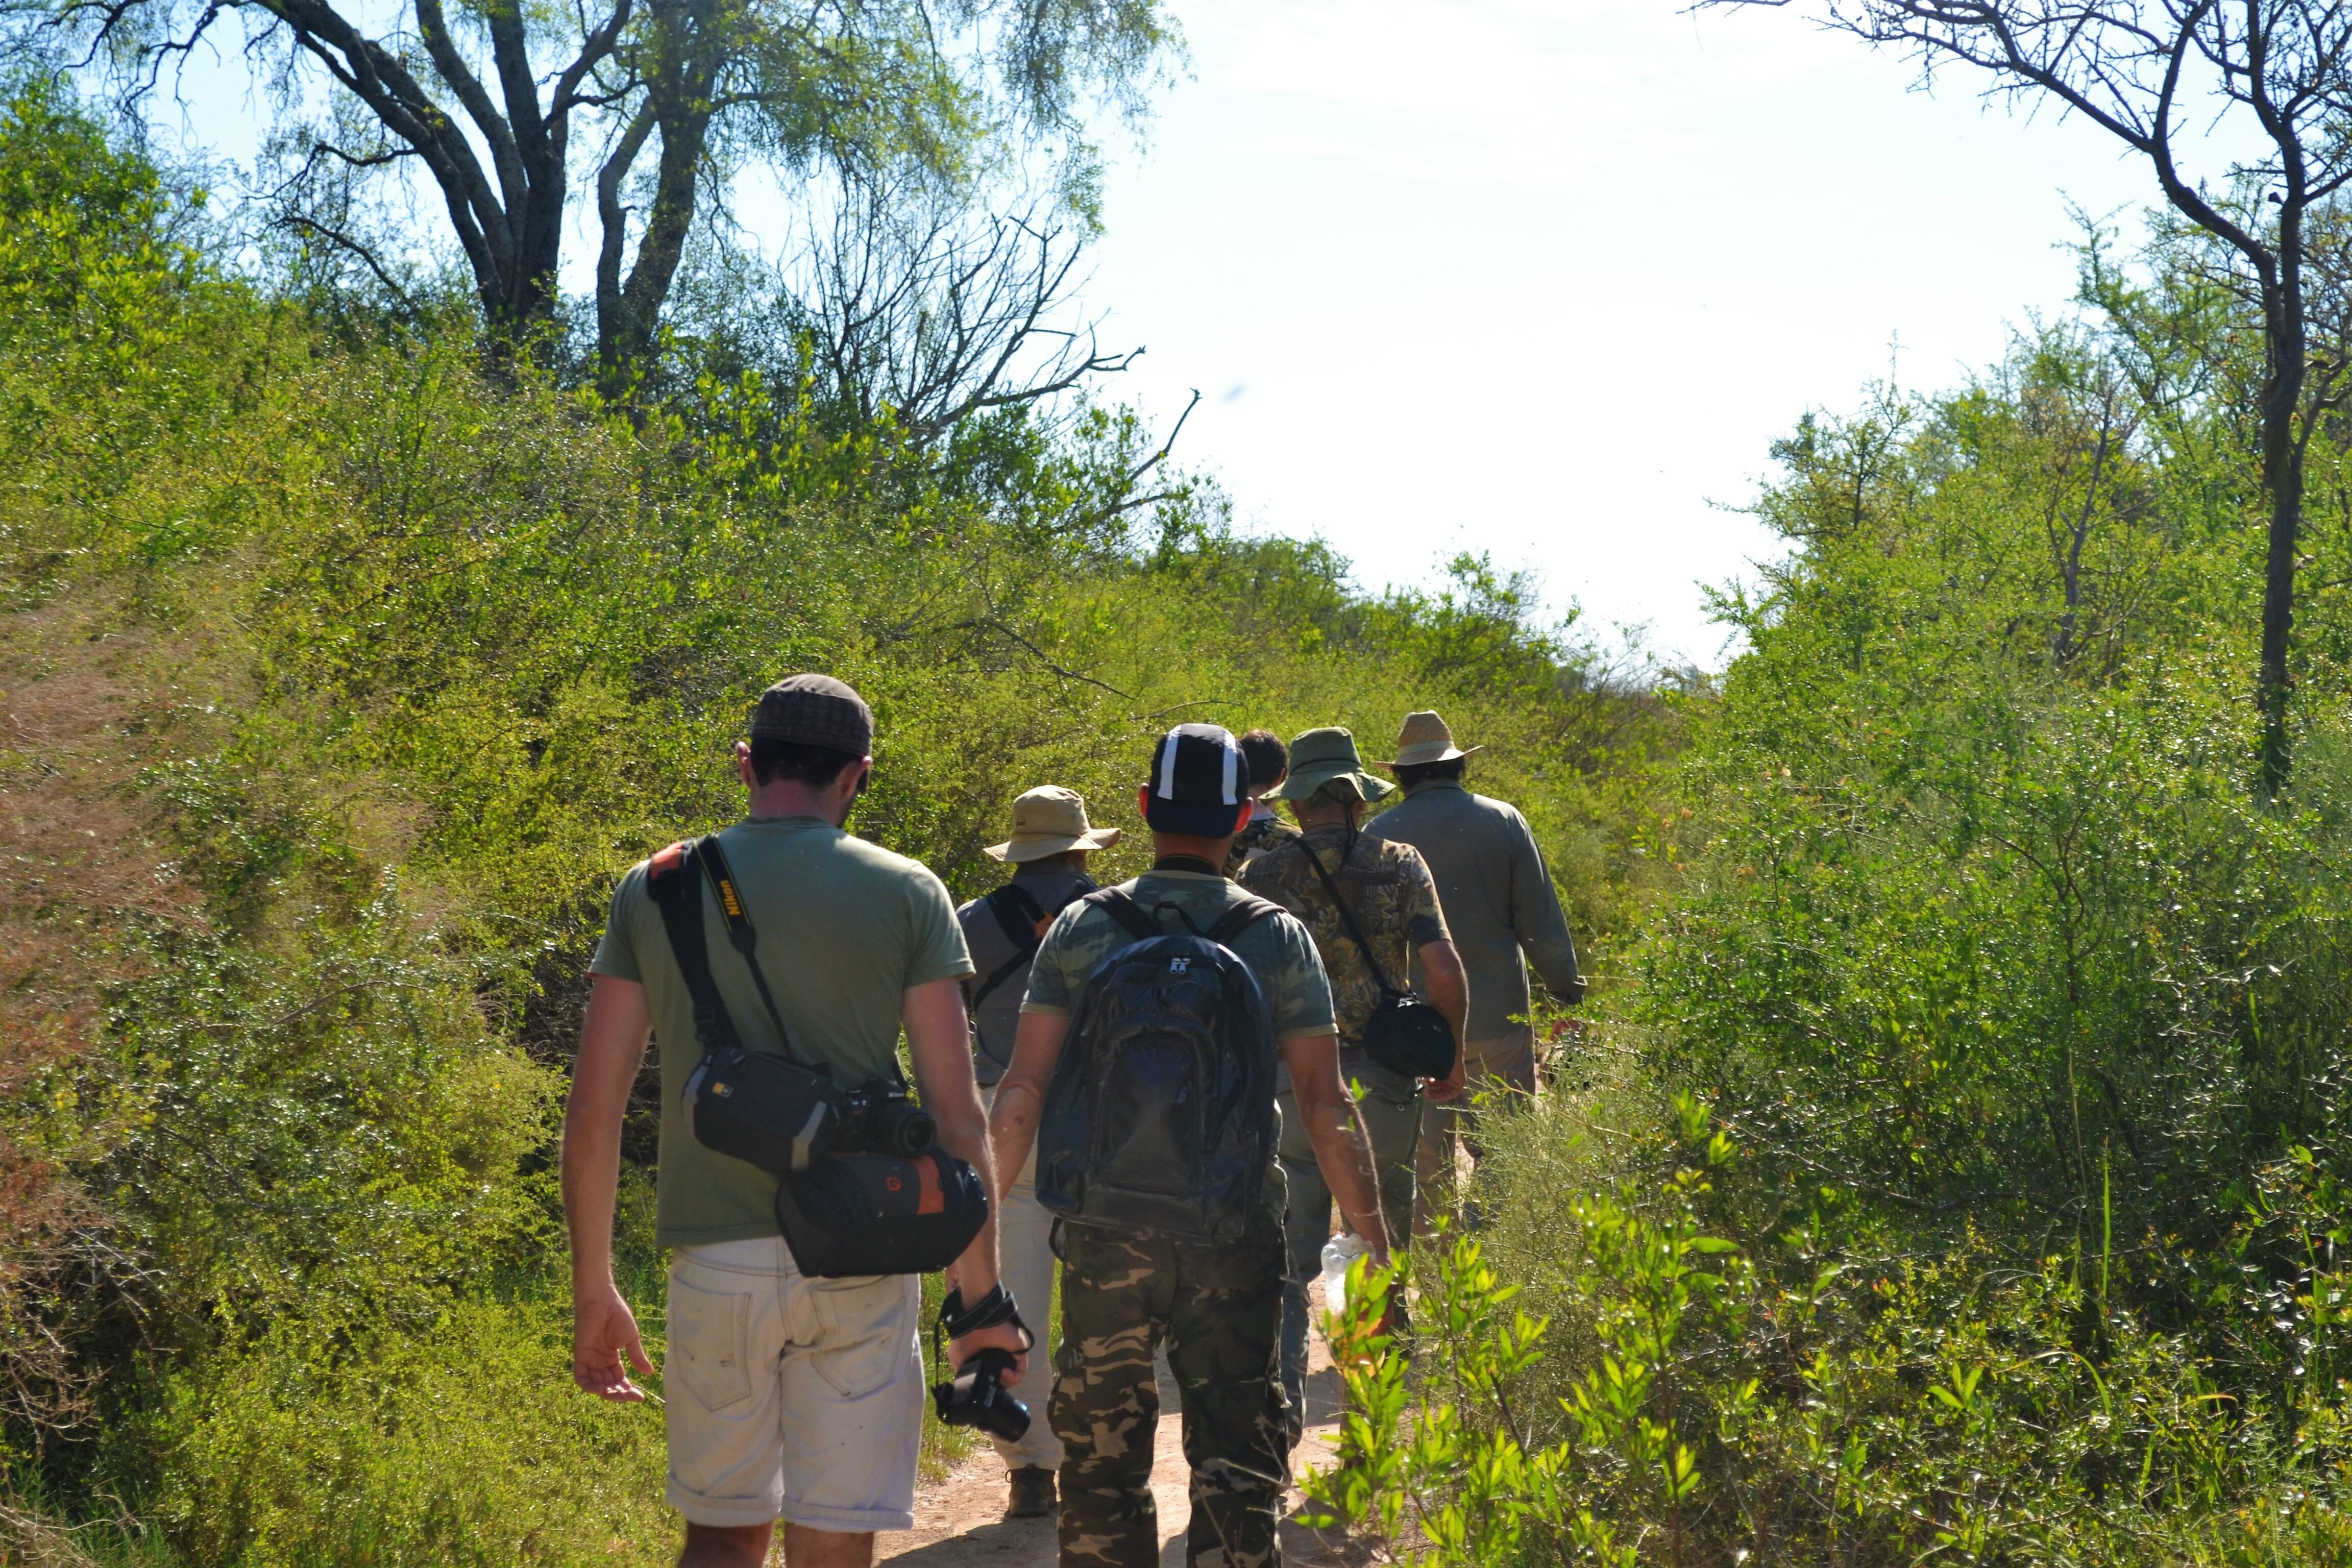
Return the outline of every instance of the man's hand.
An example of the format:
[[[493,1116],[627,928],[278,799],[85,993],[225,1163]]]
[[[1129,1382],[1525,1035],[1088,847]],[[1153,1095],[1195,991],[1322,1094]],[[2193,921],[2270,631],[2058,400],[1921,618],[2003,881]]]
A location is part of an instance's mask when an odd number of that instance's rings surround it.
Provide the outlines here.
[[[1013,1366],[1001,1381],[1007,1389],[1016,1386],[1026,1373],[1030,1339],[1021,1327],[1006,1322],[978,1330],[950,1342],[948,1348],[949,1365],[953,1372],[958,1372],[984,1349],[996,1348],[1011,1352],[1015,1356]]]
[[[615,1288],[607,1285],[600,1289],[576,1295],[572,1376],[579,1387],[611,1402],[634,1403],[644,1401],[646,1393],[630,1380],[622,1357],[641,1375],[651,1377],[654,1372],[630,1308]]]
[[[1451,1070],[1443,1078],[1427,1081],[1424,1091],[1429,1101],[1444,1104],[1456,1100],[1463,1092],[1466,1067],[1465,1051],[1469,998],[1466,971],[1451,940],[1422,944],[1414,954],[1421,967],[1424,988],[1430,1001],[1445,1018],[1456,1047]]]
[[[1444,1079],[1426,1080],[1425,1095],[1430,1101],[1442,1104],[1456,1100],[1465,1091],[1466,1074],[1466,1055],[1457,1047],[1452,1069]]]
[[[571,1247],[575,1313],[573,1374],[579,1387],[610,1400],[634,1403],[646,1397],[629,1380],[621,1359],[625,1352],[641,1374],[654,1372],[643,1348],[633,1315],[613,1283],[612,1240],[620,1163],[620,1135],[627,1098],[650,1033],[651,1018],[642,984],[611,976],[597,976],[591,993],[562,1132],[562,1188]]]

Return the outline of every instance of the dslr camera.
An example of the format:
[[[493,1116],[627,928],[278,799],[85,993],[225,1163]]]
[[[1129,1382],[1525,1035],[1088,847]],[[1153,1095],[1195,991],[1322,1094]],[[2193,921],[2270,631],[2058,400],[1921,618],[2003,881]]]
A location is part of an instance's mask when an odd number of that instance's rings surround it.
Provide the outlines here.
[[[860,1088],[841,1093],[835,1146],[841,1152],[869,1152],[912,1159],[929,1151],[936,1142],[937,1129],[933,1117],[914,1102],[906,1086],[878,1077]]]
[[[1004,1442],[1018,1442],[1032,1425],[1029,1408],[1002,1386],[1002,1377],[1014,1366],[1015,1357],[1007,1351],[993,1347],[982,1350],[958,1372],[952,1382],[934,1385],[933,1394],[938,1415],[942,1424],[973,1427]]]

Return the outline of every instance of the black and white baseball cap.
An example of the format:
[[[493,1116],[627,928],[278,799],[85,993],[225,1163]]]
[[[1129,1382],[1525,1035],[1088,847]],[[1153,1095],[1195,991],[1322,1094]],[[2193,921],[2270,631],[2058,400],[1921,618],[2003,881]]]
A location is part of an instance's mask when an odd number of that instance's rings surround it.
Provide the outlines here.
[[[1219,838],[1235,831],[1240,806],[1249,799],[1250,766],[1232,732],[1213,724],[1190,723],[1173,728],[1160,740],[1153,755],[1144,813],[1149,825],[1160,832]]]

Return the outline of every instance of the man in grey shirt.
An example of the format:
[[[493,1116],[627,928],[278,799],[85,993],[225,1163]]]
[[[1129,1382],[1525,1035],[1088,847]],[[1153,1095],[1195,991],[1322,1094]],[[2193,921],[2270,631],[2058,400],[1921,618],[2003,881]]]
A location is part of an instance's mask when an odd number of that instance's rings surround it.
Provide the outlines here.
[[[1420,710],[1406,717],[1391,769],[1407,792],[1404,801],[1368,823],[1365,836],[1409,844],[1420,851],[1434,878],[1446,925],[1469,980],[1469,1014],[1464,1038],[1465,1086],[1428,1107],[1419,1151],[1416,1229],[1425,1227],[1432,1183],[1452,1187],[1466,1098],[1504,1088],[1531,1097],[1538,1089],[1528,967],[1530,963],[1555,999],[1570,1005],[1581,1000],[1584,988],[1565,913],[1526,818],[1507,802],[1471,794],[1462,784],[1466,758],[1479,748],[1459,749],[1438,713]],[[1442,1092],[1433,1085],[1428,1099],[1439,1100]]]
[[[975,972],[964,984],[973,1030],[974,1068],[984,1100],[992,1104],[996,1086],[1011,1061],[1022,1003],[1043,934],[1064,907],[1098,887],[1085,870],[1089,852],[1118,843],[1121,830],[1091,826],[1082,796],[1064,787],[1046,785],[1027,791],[1014,802],[1013,837],[984,852],[1014,867],[1013,878],[986,897],[963,904],[956,912]],[[1035,1200],[1034,1156],[1003,1203],[998,1224],[1001,1276],[1017,1300],[1030,1300],[1040,1326],[1048,1322],[1054,1263],[1049,1246],[1051,1217]],[[1019,1443],[995,1443],[1009,1469],[1008,1517],[1038,1517],[1056,1511],[1055,1475],[1064,1456],[1049,1422],[1038,1417]]]

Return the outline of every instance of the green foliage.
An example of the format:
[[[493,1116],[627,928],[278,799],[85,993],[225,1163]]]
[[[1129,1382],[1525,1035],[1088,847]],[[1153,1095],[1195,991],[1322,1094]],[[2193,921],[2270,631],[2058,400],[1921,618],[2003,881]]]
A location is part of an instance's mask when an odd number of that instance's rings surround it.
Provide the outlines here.
[[[1004,873],[985,857],[1019,791],[1048,780],[1084,790],[1098,821],[1127,824],[1150,739],[1181,715],[1296,731],[1337,720],[1376,740],[1423,705],[1492,747],[1479,781],[1518,801],[1603,938],[1645,880],[1628,781],[1672,744],[1677,718],[1540,616],[1528,585],[1469,561],[1427,594],[1367,597],[1327,550],[1232,535],[1212,490],[1175,476],[1138,501],[1144,433],[1120,411],[988,415],[931,444],[739,374],[628,421],[525,366],[486,377],[473,337],[428,324],[380,339],[319,320],[174,237],[188,203],[65,99],[29,92],[0,124],[0,187],[38,214],[0,283],[0,682],[63,718],[1,756],[22,851],[41,895],[0,914],[36,934],[79,1021],[54,1038],[0,1033],[0,1157],[65,1195],[5,1233],[29,1265],[0,1277],[0,1395],[38,1373],[58,1396],[5,1402],[5,1532],[68,1522],[84,1554],[221,1563],[654,1561],[675,1531],[658,1500],[658,1413],[595,1406],[567,1381],[552,1117],[610,889],[637,857],[741,810],[730,752],[759,689],[787,669],[822,667],[855,681],[877,711],[877,778],[851,826],[977,894]],[[630,1121],[621,1281],[657,1338],[663,1266],[648,1233],[651,1104]],[[1134,832],[1108,868],[1124,876],[1149,853]]]
[[[2172,1563],[2345,1561],[2344,1202],[2347,755],[2341,498],[2316,500],[2297,636],[2299,775],[2288,798],[2255,805],[2253,676],[2263,551],[2248,399],[2261,379],[2258,334],[2180,235],[2162,232],[2144,267],[2119,266],[2095,235],[2084,258],[2088,323],[2037,331],[1978,384],[1935,399],[1877,391],[1853,419],[1814,415],[1774,451],[1785,472],[1757,507],[1793,552],[1718,606],[1750,645],[1693,718],[1673,811],[1639,841],[1667,874],[1605,1026],[1587,1035],[1544,1108],[1490,1124],[1475,1197],[1482,1277],[1450,1261],[1422,1282],[1421,1320],[1480,1323],[1484,1382],[1419,1362],[1394,1384],[1444,1443],[1409,1442],[1349,1503],[1383,1520],[1381,1487],[1409,1500],[1388,1550],[1496,1561]],[[2314,432],[2312,472],[2337,475],[2352,432],[2328,422]],[[1374,1359],[1358,1398],[1377,1410],[1390,1370]],[[1545,1330],[1528,1355],[1517,1313]]]

